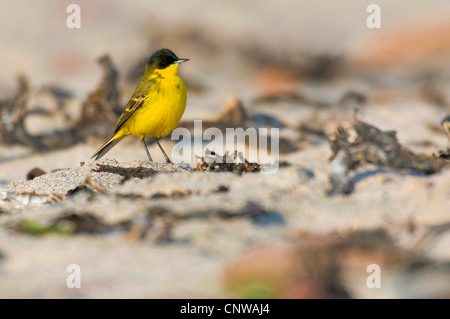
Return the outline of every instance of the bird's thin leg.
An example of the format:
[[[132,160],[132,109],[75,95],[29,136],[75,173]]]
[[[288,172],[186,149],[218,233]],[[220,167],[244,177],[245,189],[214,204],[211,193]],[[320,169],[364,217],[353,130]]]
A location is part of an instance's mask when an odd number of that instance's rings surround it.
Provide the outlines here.
[[[145,150],[150,162],[153,162],[152,158],[150,154],[146,144],[145,141],[145,137],[144,135],[141,139],[141,141],[145,149]]]
[[[166,163],[170,163],[172,164],[171,160],[170,159],[167,155],[164,150],[160,144],[158,139],[154,138],[157,144],[161,150],[166,160]]]

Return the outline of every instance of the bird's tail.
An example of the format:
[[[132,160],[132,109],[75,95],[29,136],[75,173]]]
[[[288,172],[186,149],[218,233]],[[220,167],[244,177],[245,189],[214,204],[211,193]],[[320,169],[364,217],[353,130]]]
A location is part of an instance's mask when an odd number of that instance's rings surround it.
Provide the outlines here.
[[[95,160],[99,159],[102,157],[112,148],[123,138],[127,135],[123,135],[117,133],[113,136],[96,151],[91,158],[94,158],[95,156]]]

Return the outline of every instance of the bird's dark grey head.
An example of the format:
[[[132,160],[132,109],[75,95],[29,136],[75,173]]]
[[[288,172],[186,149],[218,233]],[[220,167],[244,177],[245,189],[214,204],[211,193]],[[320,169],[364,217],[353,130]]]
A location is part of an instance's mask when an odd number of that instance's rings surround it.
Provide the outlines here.
[[[171,50],[167,49],[161,49],[157,51],[148,59],[147,66],[152,66],[158,69],[164,69],[176,62],[184,59],[179,59]]]

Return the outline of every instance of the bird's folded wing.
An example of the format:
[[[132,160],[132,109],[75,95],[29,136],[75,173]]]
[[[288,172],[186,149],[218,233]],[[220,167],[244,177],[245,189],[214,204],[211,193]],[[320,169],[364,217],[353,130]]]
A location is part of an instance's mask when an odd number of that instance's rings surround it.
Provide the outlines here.
[[[137,110],[141,107],[142,107],[146,99],[146,95],[140,95],[134,98],[131,98],[127,105],[125,109],[122,113],[117,123],[114,133],[116,133],[122,126],[130,117]]]

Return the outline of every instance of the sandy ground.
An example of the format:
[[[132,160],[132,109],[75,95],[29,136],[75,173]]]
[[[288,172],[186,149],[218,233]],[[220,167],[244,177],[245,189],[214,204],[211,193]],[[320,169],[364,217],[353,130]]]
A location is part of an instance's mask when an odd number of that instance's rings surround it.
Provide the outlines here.
[[[45,151],[18,143],[8,144],[0,134],[0,298],[279,298],[407,298],[450,297],[450,172],[448,165],[433,174],[366,164],[352,171],[353,191],[349,194],[329,194],[333,164],[327,160],[332,153],[327,137],[344,118],[353,117],[357,108],[357,118],[380,129],[396,131],[398,142],[410,151],[431,158],[450,145],[440,121],[450,113],[450,38],[441,35],[441,30],[449,30],[450,2],[435,0],[432,5],[421,1],[377,1],[382,9],[382,29],[368,29],[365,25],[367,1],[282,1],[237,2],[177,1],[171,3],[139,1],[127,5],[119,1],[80,1],[82,29],[72,30],[65,26],[67,3],[40,0],[26,5],[3,0],[0,10],[0,66],[0,100],[7,100],[17,92],[16,74],[25,73],[30,83],[28,110],[47,110],[28,115],[25,125],[32,136],[59,136],[56,132],[73,126],[85,99],[101,80],[102,72],[95,59],[107,52],[119,71],[120,102],[124,106],[138,80],[131,71],[157,48],[168,47],[181,57],[192,58],[179,70],[188,87],[188,102],[183,121],[201,119],[227,126],[216,117],[232,97],[240,100],[246,114],[243,120],[232,116],[234,126],[280,127],[280,162],[284,163],[275,174],[193,171],[197,164],[167,165],[154,143],[148,146],[156,163],[149,163],[137,138],[128,137],[98,162],[88,159],[114,129],[112,123],[101,132],[78,126],[83,138],[66,147],[51,147]],[[60,109],[44,87],[55,84],[71,93]],[[67,288],[69,264],[79,264],[81,271],[81,288]],[[368,265],[380,265],[381,288],[367,287]],[[36,166],[47,173],[28,181],[26,175]],[[175,142],[165,138],[161,143],[169,153]],[[342,99],[349,92],[356,92],[363,100]],[[102,118],[97,118],[94,126],[107,122]]]

